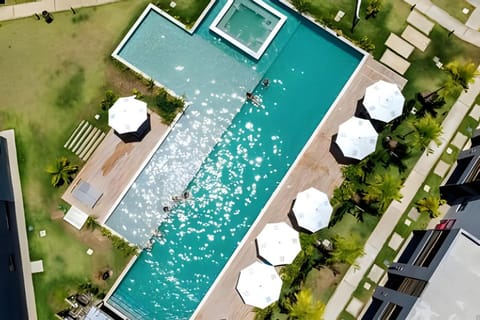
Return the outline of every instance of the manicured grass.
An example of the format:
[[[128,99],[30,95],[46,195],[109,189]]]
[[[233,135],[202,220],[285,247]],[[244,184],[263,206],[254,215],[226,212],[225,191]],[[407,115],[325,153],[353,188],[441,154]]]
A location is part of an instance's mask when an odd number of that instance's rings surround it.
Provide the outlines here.
[[[175,0],[176,6],[173,8],[170,6],[171,0],[157,0],[153,2],[158,6],[158,7],[183,23],[188,27],[192,27],[207,5],[211,0],[197,0],[193,1],[189,0]]]
[[[473,133],[477,127],[479,123],[479,121],[469,116],[468,116],[464,118],[458,129],[458,131],[467,136],[467,137],[471,137]]]
[[[431,0],[433,4],[434,4],[445,11],[450,15],[458,20],[463,23],[467,21],[475,7],[465,0],[457,0],[453,1],[449,0]],[[464,14],[462,11],[465,7],[469,10],[468,14]]]
[[[49,176],[43,171],[46,166],[60,156],[68,156],[74,164],[82,162],[62,146],[75,127],[83,118],[95,123],[93,116],[100,110],[100,102],[109,83],[106,77],[107,69],[113,66],[109,56],[127,28],[144,8],[147,1],[123,1],[100,7],[78,9],[75,16],[70,12],[54,13],[55,21],[50,24],[31,18],[2,22],[0,37],[2,56],[0,60],[0,93],[2,100],[0,107],[0,129],[15,128],[20,172],[25,205],[27,224],[35,229],[29,233],[31,258],[44,260],[45,272],[34,276],[35,289],[39,319],[53,319],[53,313],[63,306],[63,300],[70,289],[77,288],[80,283],[88,281],[97,282],[105,291],[113,282],[113,278],[107,282],[98,282],[98,272],[107,267],[114,271],[114,277],[118,276],[128,259],[120,252],[112,248],[110,242],[98,234],[76,231],[65,223],[57,211],[57,205],[64,203],[59,199],[66,187],[55,189],[50,186]],[[38,231],[43,229],[47,230],[47,237],[39,238]],[[95,252],[93,256],[86,255],[85,250],[91,246]]]

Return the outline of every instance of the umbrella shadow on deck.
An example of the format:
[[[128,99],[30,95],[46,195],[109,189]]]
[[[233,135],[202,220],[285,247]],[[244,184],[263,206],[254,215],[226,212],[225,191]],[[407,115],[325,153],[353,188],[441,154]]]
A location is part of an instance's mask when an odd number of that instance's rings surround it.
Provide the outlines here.
[[[358,164],[359,160],[351,158],[345,157],[339,146],[335,142],[338,135],[339,134],[334,134],[331,139],[330,148],[329,146],[329,151],[335,159],[336,160],[338,164],[345,165]]]
[[[377,132],[381,132],[385,126],[385,122],[381,121],[371,118],[367,110],[363,104],[363,98],[359,100],[358,99],[354,115],[356,117],[368,120],[371,122],[374,128]]]

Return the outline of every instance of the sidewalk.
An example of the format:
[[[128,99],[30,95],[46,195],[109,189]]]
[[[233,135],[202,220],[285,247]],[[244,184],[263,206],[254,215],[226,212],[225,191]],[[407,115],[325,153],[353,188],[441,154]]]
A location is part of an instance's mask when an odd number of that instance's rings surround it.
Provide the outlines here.
[[[31,2],[14,5],[0,6],[0,21],[9,20],[33,16],[35,13],[40,14],[45,10],[51,12],[66,11],[75,8],[73,9],[84,7],[101,5],[114,2],[118,0],[43,0],[41,1]]]
[[[434,5],[430,0],[403,0],[412,6],[415,6],[415,9],[421,12],[428,17],[446,29],[450,31],[454,31],[454,35],[461,39],[474,45],[480,48],[480,32],[467,26],[451,16],[448,13]],[[472,13],[473,17],[480,13],[480,8],[476,8]]]
[[[358,270],[350,267],[343,279],[328,302],[323,318],[327,320],[336,319],[346,306],[352,295],[365,275],[374,261],[377,255],[393,231],[402,215],[418,191],[422,186],[426,178],[445,150],[456,133],[459,125],[467,114],[476,97],[480,92],[480,76],[477,76],[467,93],[463,92],[453,106],[442,124],[443,132],[441,139],[442,143],[438,146],[432,142],[430,146],[433,151],[431,154],[424,153],[420,158],[407,179],[401,192],[403,196],[402,202],[393,201],[384,214],[367,241],[364,249],[367,254],[356,260],[359,266]]]

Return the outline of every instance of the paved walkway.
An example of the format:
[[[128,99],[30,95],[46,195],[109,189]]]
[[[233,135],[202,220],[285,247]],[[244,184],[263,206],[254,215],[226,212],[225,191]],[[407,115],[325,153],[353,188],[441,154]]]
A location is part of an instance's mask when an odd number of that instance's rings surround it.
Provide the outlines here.
[[[72,8],[76,9],[77,8],[100,5],[115,2],[118,0],[41,0],[43,1],[38,1],[12,5],[0,6],[0,21],[9,20],[33,16],[36,13],[40,15],[42,11],[46,10],[50,12],[66,11]]]
[[[443,123],[443,134],[441,138],[442,143],[438,146],[432,142],[430,146],[434,153],[429,154],[425,152],[421,157],[405,182],[402,190],[403,198],[401,202],[393,201],[370,236],[365,246],[365,255],[357,260],[359,267],[358,269],[350,268],[328,302],[324,316],[325,320],[336,319],[346,306],[356,288],[371,266],[380,250],[387,241],[399,220],[414,197],[423,184],[428,174],[435,165],[445,150],[456,133],[459,125],[467,114],[475,99],[480,92],[480,76],[477,76],[467,93],[462,93],[457,101],[452,107]]]
[[[445,11],[432,4],[431,0],[405,0],[405,2],[411,5],[415,5],[415,9],[421,12],[434,21],[448,30],[453,31],[455,35],[461,39],[474,45],[480,48],[480,32],[477,30],[469,27],[451,16]],[[477,7],[472,14],[473,17],[480,16],[480,8]],[[471,23],[468,25],[472,25]]]

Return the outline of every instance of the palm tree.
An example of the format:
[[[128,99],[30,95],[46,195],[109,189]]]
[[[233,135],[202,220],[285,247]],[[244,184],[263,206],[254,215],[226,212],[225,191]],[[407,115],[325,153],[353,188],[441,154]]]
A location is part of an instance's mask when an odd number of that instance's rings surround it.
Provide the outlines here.
[[[368,5],[366,9],[366,15],[365,19],[369,19],[371,17],[375,18],[376,16],[380,11],[382,7],[382,3],[381,0],[369,0],[368,3]]]
[[[413,120],[408,122],[408,124],[417,134],[413,136],[412,146],[420,148],[422,151],[427,148],[431,141],[434,141],[439,146],[441,142],[440,137],[442,133],[442,127],[429,113],[422,118]]]
[[[373,175],[368,183],[367,187],[365,188],[363,198],[367,203],[374,204],[378,207],[379,213],[383,213],[386,209],[392,200],[401,200],[403,196],[400,192],[403,185],[402,179],[397,168],[392,166]]]
[[[459,89],[463,89],[466,92],[469,88],[469,84],[473,82],[475,76],[480,75],[476,69],[476,65],[470,61],[462,64],[458,61],[452,61],[444,66],[443,70],[445,71],[448,77],[442,85],[442,86],[437,89],[424,97],[425,100],[433,99],[432,98],[439,95],[444,98],[453,95],[457,93]]]
[[[437,196],[429,196],[417,201],[415,205],[417,209],[420,213],[427,213],[433,218],[440,216],[441,212],[439,210],[440,206],[446,203],[446,200],[442,199],[441,199]]]
[[[322,317],[325,309],[325,305],[320,301],[314,301],[310,288],[304,288],[294,295],[295,298],[293,303],[289,298],[285,302],[285,306],[288,311],[288,319],[309,320],[313,319],[320,320]]]
[[[88,216],[87,220],[86,220],[85,224],[87,228],[88,229],[92,231],[96,229],[99,225],[99,224],[96,219],[98,218],[94,216]]]
[[[363,244],[359,241],[358,236],[354,235],[350,235],[349,237],[344,237],[337,235],[332,239],[333,246],[333,250],[329,254],[331,255],[327,258],[326,262],[329,266],[338,263],[346,263],[355,267],[355,268],[359,268],[355,261],[359,257],[364,255],[365,253],[363,248]]]
[[[51,183],[54,187],[58,187],[64,184],[64,183],[68,184],[72,182],[75,174],[77,173],[79,166],[70,164],[70,161],[65,157],[61,157],[56,159],[55,164],[47,166],[45,170],[47,173],[51,174]]]

